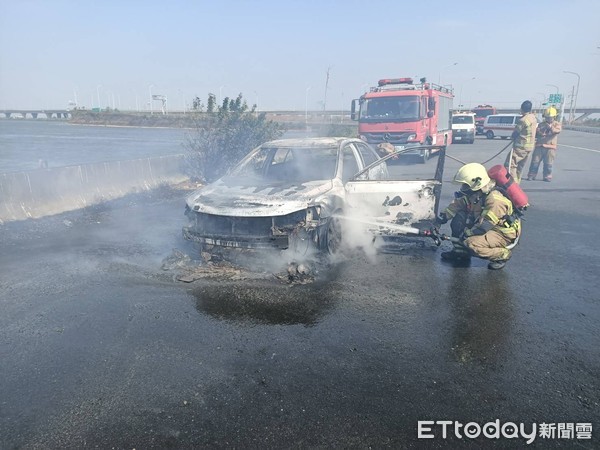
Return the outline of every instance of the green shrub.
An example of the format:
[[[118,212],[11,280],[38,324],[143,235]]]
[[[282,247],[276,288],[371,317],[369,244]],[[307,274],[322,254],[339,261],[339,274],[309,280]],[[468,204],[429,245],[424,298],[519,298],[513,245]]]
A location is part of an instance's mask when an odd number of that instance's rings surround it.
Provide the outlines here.
[[[188,138],[186,145],[186,160],[188,164],[188,175],[192,178],[205,183],[214,181],[222,176],[253,149],[265,142],[281,137],[285,130],[281,124],[267,120],[265,113],[256,113],[256,104],[250,110],[240,93],[236,99],[225,98],[222,105],[217,108],[216,112],[212,113],[201,126],[197,126],[193,133]],[[209,111],[212,103],[209,96]]]

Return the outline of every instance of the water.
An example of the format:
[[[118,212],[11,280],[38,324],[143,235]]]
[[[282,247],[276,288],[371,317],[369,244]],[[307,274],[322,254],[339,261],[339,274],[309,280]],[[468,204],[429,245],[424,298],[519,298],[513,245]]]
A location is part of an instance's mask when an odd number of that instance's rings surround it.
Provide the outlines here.
[[[147,157],[185,153],[186,137],[194,131],[172,128],[111,127],[76,125],[58,121],[0,119],[0,173],[24,171],[38,169],[42,160],[46,162],[48,167],[57,167],[97,162],[134,159]]]

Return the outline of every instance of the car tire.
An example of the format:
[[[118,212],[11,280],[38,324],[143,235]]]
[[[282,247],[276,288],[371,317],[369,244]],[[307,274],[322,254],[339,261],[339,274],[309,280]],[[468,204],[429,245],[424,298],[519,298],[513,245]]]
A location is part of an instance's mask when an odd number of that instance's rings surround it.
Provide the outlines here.
[[[342,233],[341,220],[335,216],[341,214],[341,211],[334,213],[334,217],[332,217],[328,220],[325,235],[324,250],[331,255],[339,253],[341,247],[342,241]]]
[[[469,143],[470,144],[474,144],[475,140],[475,138],[474,138],[470,140]]]
[[[494,138],[494,134],[492,130],[488,130],[486,133],[487,140],[488,139],[492,139]]]
[[[430,156],[430,150],[428,149],[426,150],[424,150],[423,153],[420,157],[420,163],[425,164],[428,160]]]

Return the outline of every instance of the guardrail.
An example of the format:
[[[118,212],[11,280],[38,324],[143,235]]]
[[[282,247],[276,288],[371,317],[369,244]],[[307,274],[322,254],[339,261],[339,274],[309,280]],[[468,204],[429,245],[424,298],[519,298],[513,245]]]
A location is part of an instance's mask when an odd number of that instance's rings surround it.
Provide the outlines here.
[[[578,125],[565,125],[564,124],[563,129],[568,130],[586,132],[591,133],[600,134],[600,127],[576,126]]]
[[[102,162],[20,172],[4,173],[0,175],[0,223],[31,218],[37,218],[86,207],[108,200],[118,198],[133,192],[147,191],[164,184],[175,184],[188,178],[183,169],[184,155],[169,155],[158,157],[152,157],[133,160]]]

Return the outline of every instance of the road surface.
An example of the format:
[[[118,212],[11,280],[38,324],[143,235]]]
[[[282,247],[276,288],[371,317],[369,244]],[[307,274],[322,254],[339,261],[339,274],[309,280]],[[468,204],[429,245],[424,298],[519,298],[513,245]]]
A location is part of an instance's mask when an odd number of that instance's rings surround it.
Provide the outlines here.
[[[433,429],[434,439],[418,440],[418,421],[523,422],[529,430],[538,423],[593,424],[592,439],[536,437],[537,445],[597,448],[600,440],[600,300],[598,227],[600,222],[600,136],[563,131],[553,183],[523,182],[533,206],[528,211],[521,242],[504,271],[488,271],[485,261],[474,260],[469,267],[454,267],[440,261],[439,251],[428,244],[407,244],[371,257],[358,253],[329,271],[319,272],[314,283],[289,285],[271,276],[242,279],[208,278],[185,284],[175,280],[176,268],[160,268],[173,249],[191,251],[182,236],[184,193],[165,190],[128,198],[92,209],[29,222],[3,225],[0,229],[0,448],[279,448],[283,447],[362,448],[525,446],[525,439],[459,438],[451,431],[445,440],[439,427]],[[484,161],[507,143],[478,137],[474,145],[452,145],[448,153],[466,161]],[[449,181],[460,164],[448,160],[444,178]],[[447,203],[456,187],[445,182],[443,203]]]

